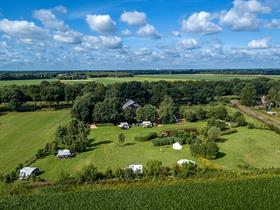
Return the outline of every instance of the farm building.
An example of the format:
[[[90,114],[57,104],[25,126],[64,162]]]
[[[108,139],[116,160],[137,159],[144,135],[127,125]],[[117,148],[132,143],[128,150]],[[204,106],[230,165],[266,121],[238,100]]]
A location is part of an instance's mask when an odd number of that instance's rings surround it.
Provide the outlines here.
[[[132,169],[134,173],[143,173],[143,165],[139,164],[132,164],[131,166],[130,164],[128,168],[131,168]]]
[[[72,157],[72,152],[71,154],[70,150],[65,149],[63,150],[58,150],[57,156],[59,159]]]
[[[32,175],[36,175],[40,172],[39,168],[33,167],[25,167],[21,169],[19,175],[19,179],[26,179],[30,177]]]
[[[128,129],[129,128],[129,124],[126,122],[121,122],[118,126],[119,128],[124,129]]]
[[[144,121],[143,120],[142,125],[144,128],[149,128],[153,126],[153,124],[149,121]]]
[[[122,109],[124,110],[128,108],[128,107],[132,107],[132,108],[136,109],[141,106],[134,101],[130,99],[128,100],[123,104]]]
[[[182,150],[183,147],[182,146],[180,143],[177,142],[173,144],[173,149],[176,150]]]
[[[195,161],[186,159],[182,159],[178,161],[177,160],[177,165],[182,166],[184,164],[192,163],[192,164],[196,165]]]

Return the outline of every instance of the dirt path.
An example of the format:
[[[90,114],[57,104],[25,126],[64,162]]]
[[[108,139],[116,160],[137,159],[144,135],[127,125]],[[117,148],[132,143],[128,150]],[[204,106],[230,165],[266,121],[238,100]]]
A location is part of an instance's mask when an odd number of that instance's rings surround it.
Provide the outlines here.
[[[266,124],[270,126],[272,126],[276,127],[280,129],[280,122],[276,120],[270,118],[265,114],[259,113],[252,110],[251,108],[241,105],[238,100],[231,100],[231,104],[235,106],[236,108],[242,112],[247,114],[256,119],[261,121]]]

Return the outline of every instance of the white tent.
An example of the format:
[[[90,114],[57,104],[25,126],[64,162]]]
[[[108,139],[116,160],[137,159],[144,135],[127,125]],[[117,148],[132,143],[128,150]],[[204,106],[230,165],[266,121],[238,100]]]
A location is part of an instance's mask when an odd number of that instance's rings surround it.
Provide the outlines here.
[[[195,161],[186,159],[182,159],[178,161],[177,160],[177,165],[182,166],[183,164],[187,164],[191,163],[195,165],[196,165]]]
[[[69,151],[71,150],[65,149],[63,150],[58,150],[57,157],[60,158],[67,158],[72,156],[71,152]]]
[[[143,173],[143,165],[139,164],[132,164],[131,166],[130,164],[128,168],[131,168],[132,169],[134,173]]]
[[[182,145],[179,145],[181,144],[177,142],[173,144],[173,149],[176,150],[182,150],[183,146],[182,148]]]
[[[20,170],[19,179],[24,179],[30,177],[33,173],[35,176],[38,172],[39,174],[39,169],[35,167],[25,167]]]
[[[154,125],[149,121],[143,121],[142,123],[143,127],[148,128],[152,127]]]

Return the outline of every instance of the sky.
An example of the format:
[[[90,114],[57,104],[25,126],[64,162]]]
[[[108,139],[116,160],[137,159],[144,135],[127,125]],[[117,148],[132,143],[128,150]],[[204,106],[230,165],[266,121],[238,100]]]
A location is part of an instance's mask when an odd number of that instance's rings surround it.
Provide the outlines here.
[[[276,0],[141,0],[96,0],[92,1],[84,0],[0,0],[0,70],[123,70],[158,69],[199,69],[252,68],[280,68],[280,2]]]

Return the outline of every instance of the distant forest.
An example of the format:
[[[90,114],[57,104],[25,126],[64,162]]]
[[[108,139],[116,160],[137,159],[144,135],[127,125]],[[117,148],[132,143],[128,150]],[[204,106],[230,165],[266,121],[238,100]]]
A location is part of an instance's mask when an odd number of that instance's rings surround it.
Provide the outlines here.
[[[84,79],[88,78],[107,77],[132,77],[135,75],[143,75],[166,74],[232,74],[255,75],[280,75],[280,69],[204,69],[200,70],[196,69],[183,70],[179,70],[173,69],[175,70],[124,70],[114,71],[110,70],[104,71],[92,71],[86,70],[88,71],[0,71],[0,80],[18,80],[41,79],[50,79],[71,80]]]

